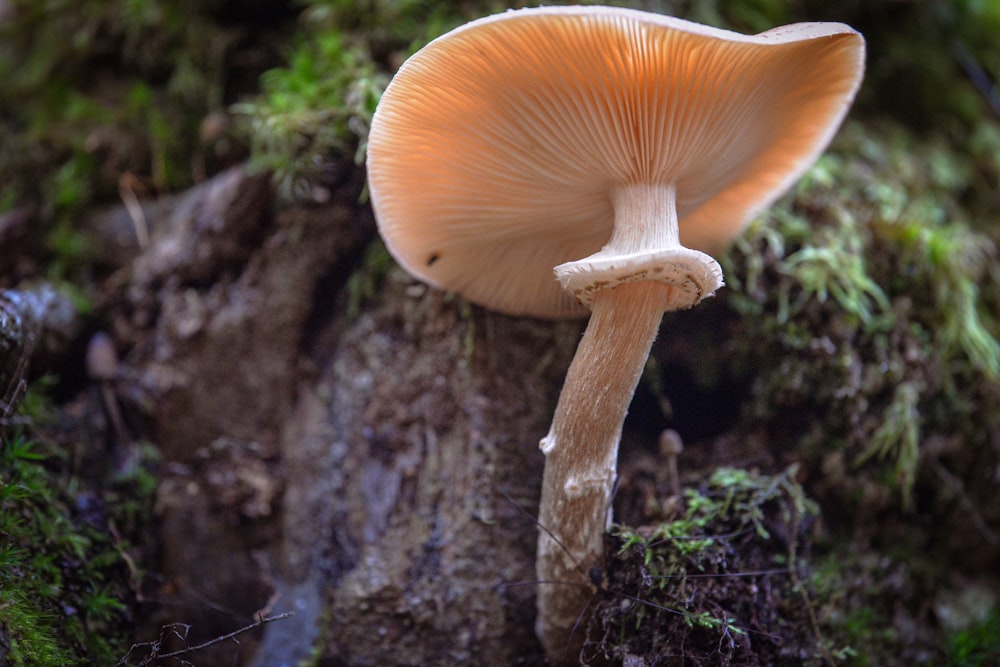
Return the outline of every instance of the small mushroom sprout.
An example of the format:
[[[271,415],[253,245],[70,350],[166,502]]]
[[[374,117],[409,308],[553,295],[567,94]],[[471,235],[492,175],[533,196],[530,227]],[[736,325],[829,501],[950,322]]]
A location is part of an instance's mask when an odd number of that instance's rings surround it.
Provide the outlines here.
[[[828,144],[850,106],[864,73],[864,38],[850,27],[836,23],[797,23],[749,36],[636,10],[592,6],[520,9],[473,21],[433,41],[404,63],[384,93],[373,120],[368,145],[369,188],[379,228],[390,252],[406,270],[426,282],[502,312],[552,319],[592,314],[560,394],[551,428],[540,444],[545,460],[539,521],[548,531],[539,536],[537,572],[540,581],[584,583],[539,587],[537,631],[550,657],[563,657],[570,633],[590,595],[587,570],[603,565],[603,536],[608,524],[620,436],[626,412],[664,312],[690,308],[722,287],[722,270],[710,254],[726,247],[754,214],[771,203],[804,172]]]

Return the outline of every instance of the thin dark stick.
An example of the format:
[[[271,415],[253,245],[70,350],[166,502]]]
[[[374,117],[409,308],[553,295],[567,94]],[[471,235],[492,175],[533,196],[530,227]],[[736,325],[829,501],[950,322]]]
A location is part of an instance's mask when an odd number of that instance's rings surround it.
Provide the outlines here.
[[[159,658],[168,658],[199,650],[232,638],[238,635],[271,622],[285,619],[294,616],[294,612],[285,612],[272,617],[260,618],[253,623],[237,630],[222,636],[217,637],[201,644],[159,656]]]
[[[572,554],[558,537],[549,528],[545,526],[526,510],[501,488],[497,491],[520,512],[549,536],[573,561],[576,568],[581,575],[587,578],[580,563],[574,558]],[[556,582],[547,582],[551,584]]]
[[[165,653],[159,658],[170,658],[206,648],[213,644],[217,644],[254,629],[273,621],[279,621],[295,616],[295,612],[287,611],[276,616],[269,616],[266,618],[260,618],[249,625],[243,627],[238,630],[234,630],[227,635],[223,635],[214,639],[210,639],[206,642],[170,653]]]
[[[651,580],[684,578],[689,579],[712,578],[745,577],[780,575],[790,575],[789,568],[782,568],[778,569],[769,569],[749,571],[714,573],[688,573],[673,575],[655,575],[649,576]]]
[[[158,660],[177,657],[189,653],[194,652],[227,640],[232,639],[241,634],[271,622],[285,619],[294,616],[294,612],[285,612],[274,616],[258,618],[255,622],[227,634],[212,639],[203,643],[166,654],[158,655],[157,652],[161,641],[145,644],[134,644],[127,655],[116,664],[123,665],[134,649],[144,646],[151,646],[155,648],[152,653],[142,660],[141,665],[149,665],[151,660]]]

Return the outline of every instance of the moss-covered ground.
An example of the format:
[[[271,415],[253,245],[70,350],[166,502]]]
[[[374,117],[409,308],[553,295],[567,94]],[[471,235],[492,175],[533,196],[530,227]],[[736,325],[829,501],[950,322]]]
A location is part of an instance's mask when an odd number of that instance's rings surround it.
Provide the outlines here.
[[[30,424],[31,436],[19,427],[6,428],[0,440],[0,664],[15,666],[42,666],[86,664],[115,664],[131,640],[131,601],[140,594],[143,571],[132,554],[141,551],[134,543],[147,535],[143,524],[149,513],[155,481],[141,465],[113,478],[94,478],[94,470],[80,471],[81,451],[86,445],[59,431],[50,402],[43,396],[45,382],[39,381],[29,393],[16,420]]]

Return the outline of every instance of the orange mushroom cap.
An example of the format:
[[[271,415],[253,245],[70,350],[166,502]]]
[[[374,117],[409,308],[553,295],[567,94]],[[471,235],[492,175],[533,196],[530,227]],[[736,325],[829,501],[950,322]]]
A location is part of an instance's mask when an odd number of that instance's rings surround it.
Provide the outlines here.
[[[711,254],[727,246],[753,215],[778,197],[821,154],[845,115],[864,74],[864,40],[854,29],[838,23],[800,23],[749,36],[636,10],[590,6],[537,8],[511,11],[468,23],[434,40],[404,63],[383,95],[373,120],[368,145],[369,188],[379,229],[391,253],[412,275],[498,311],[552,318],[582,315],[588,312],[553,277],[553,267],[597,253],[611,236],[615,219],[610,192],[621,185],[673,185],[682,244]]]

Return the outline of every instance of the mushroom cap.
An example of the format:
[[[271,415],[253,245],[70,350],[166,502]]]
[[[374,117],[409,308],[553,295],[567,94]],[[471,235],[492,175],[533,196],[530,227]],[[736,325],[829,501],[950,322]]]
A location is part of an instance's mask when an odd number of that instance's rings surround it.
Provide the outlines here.
[[[379,228],[390,252],[405,269],[426,282],[503,313],[555,318],[587,314],[586,309],[558,286],[552,267],[594,254],[611,238],[614,217],[610,192],[621,185],[665,183],[675,185],[681,243],[712,254],[727,246],[754,214],[777,198],[821,154],[845,115],[864,74],[864,40],[858,32],[839,23],[799,23],[750,36],[637,10],[589,6],[535,8],[510,11],[470,22],[432,41],[404,63],[383,94],[373,120],[368,145],[368,174],[371,199]]]

